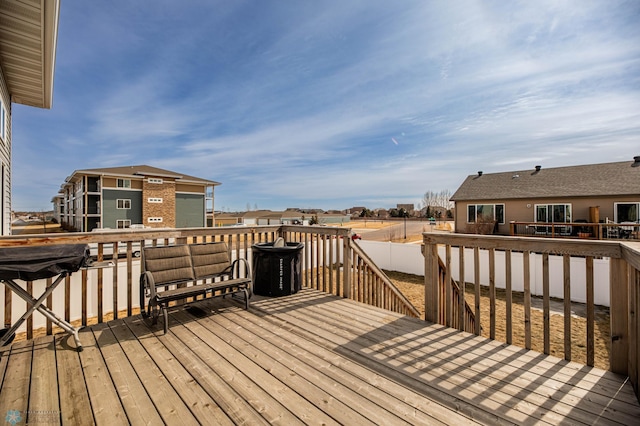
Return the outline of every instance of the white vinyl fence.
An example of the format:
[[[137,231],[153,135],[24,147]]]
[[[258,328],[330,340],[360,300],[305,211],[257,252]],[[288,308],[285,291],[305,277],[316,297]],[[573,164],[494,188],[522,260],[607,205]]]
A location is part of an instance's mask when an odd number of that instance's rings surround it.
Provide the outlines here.
[[[421,252],[421,244],[408,244],[384,242],[364,241],[357,242],[381,269],[420,275],[424,275],[424,259]],[[609,259],[594,259],[594,289],[595,305],[610,306],[609,279]],[[571,298],[573,302],[586,303],[586,263],[585,258],[577,257],[571,257]],[[563,298],[563,256],[557,256],[549,255],[550,279],[550,296],[559,298]],[[530,257],[531,277],[531,289],[532,295],[542,296],[542,255],[531,253]],[[521,253],[512,253],[512,291],[523,291],[523,266]],[[497,288],[505,289],[505,253],[497,250],[495,254],[496,262],[495,283]],[[489,285],[488,251],[480,249],[480,279],[481,285]],[[474,262],[473,249],[465,249],[465,281],[474,282]],[[451,248],[451,271],[453,279],[459,280],[458,248]],[[441,259],[445,259],[444,246],[439,252]]]

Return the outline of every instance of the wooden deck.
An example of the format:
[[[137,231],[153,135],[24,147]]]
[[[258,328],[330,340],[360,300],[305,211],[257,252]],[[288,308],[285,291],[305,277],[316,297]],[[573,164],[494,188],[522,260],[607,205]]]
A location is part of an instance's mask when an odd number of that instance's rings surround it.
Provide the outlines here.
[[[640,408],[630,384],[621,376],[424,322],[312,290],[281,298],[255,298],[249,311],[227,298],[194,303],[195,308],[172,310],[170,332],[162,336],[162,323],[152,330],[137,316],[89,327],[80,333],[85,351],[78,353],[67,345],[74,341],[60,334],[17,343],[3,350],[0,360],[0,415],[19,416],[18,424],[32,423],[95,424],[348,424],[554,424],[638,424]]]

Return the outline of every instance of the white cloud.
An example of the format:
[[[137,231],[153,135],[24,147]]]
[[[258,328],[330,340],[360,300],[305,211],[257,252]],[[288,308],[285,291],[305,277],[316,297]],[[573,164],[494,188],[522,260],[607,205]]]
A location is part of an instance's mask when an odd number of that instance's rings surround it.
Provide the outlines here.
[[[78,168],[149,164],[222,182],[215,202],[241,209],[255,198],[263,208],[284,208],[298,201],[324,208],[345,207],[369,200],[418,199],[426,190],[455,189],[466,176],[480,170],[491,172],[543,163],[545,167],[619,160],[636,156],[640,129],[640,51],[639,6],[633,2],[558,1],[517,2],[466,0],[458,2],[409,1],[396,4],[381,1],[264,3],[156,2],[153,8],[130,2],[64,4],[61,19],[53,110],[42,112],[19,107],[14,114],[14,205],[31,204],[35,198],[48,202],[66,175]],[[42,186],[24,164],[44,170],[51,178]]]

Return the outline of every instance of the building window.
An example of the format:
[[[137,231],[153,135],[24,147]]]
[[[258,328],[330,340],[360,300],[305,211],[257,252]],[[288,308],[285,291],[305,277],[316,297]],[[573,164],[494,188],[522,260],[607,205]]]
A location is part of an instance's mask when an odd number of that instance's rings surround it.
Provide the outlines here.
[[[566,223],[571,222],[571,204],[550,204],[546,205],[535,205],[535,222],[552,223]]]
[[[505,224],[504,208],[504,204],[469,204],[468,207],[467,222],[472,223],[483,222],[481,223],[495,222],[499,224]]]
[[[117,187],[120,188],[131,188],[131,180],[129,179],[117,179]]]
[[[148,183],[157,184],[161,184],[163,183],[163,179],[159,178],[148,178]]]
[[[117,229],[123,229],[130,228],[131,224],[131,220],[116,220],[116,225]]]
[[[117,209],[131,209],[131,200],[129,199],[117,199]]]
[[[163,201],[163,199],[161,198],[148,198],[148,203],[162,203]]]
[[[150,217],[147,219],[149,223],[159,223],[163,222],[163,218],[161,217]]]
[[[616,223],[631,222],[640,223],[640,217],[639,213],[640,209],[640,203],[614,203],[615,209],[614,208],[615,215],[614,219]]]

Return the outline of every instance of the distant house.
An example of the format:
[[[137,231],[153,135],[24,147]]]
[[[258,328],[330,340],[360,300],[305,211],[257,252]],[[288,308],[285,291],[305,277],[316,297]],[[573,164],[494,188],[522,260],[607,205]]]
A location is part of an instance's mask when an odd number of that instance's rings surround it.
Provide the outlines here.
[[[415,207],[414,204],[410,203],[411,204],[397,204],[396,207],[399,210],[404,209],[404,211],[405,211],[411,215],[414,211]]]
[[[281,224],[282,212],[276,212],[269,210],[257,210],[245,212],[241,214],[242,223],[246,225],[277,225]]]
[[[374,217],[381,219],[386,219],[390,217],[389,212],[387,209],[381,208],[379,208],[374,210]]]
[[[53,85],[56,55],[60,1],[56,0],[29,2],[14,0],[2,0],[0,4],[0,95],[0,235],[9,235],[11,219],[11,198],[12,166],[11,162],[12,142],[12,103],[48,109],[52,107],[53,95]]]
[[[361,213],[367,208],[363,206],[354,206],[353,208],[347,209],[345,213],[350,216],[355,218],[356,217],[360,217]]]
[[[176,228],[213,226],[214,221],[213,212],[214,188],[220,183],[145,165],[77,170],[62,183],[58,196],[53,197],[54,214],[60,223],[72,227],[76,230],[87,232],[97,228],[128,228],[134,225],[156,228]]]
[[[480,223],[492,222],[495,224],[494,233],[508,235],[510,231],[509,222],[535,222],[554,223],[583,222],[597,223],[609,220],[619,223],[626,222],[640,223],[640,155],[629,161],[543,169],[538,165],[534,169],[485,174],[481,172],[468,176],[450,199],[455,202],[455,232],[474,233]]]
[[[317,213],[298,210],[300,209],[288,209],[284,211],[258,210],[235,213],[230,213],[218,214],[216,217],[216,226],[221,226],[242,225],[246,226],[261,225],[308,225],[312,217],[318,217],[318,224],[343,224],[350,221],[350,217],[340,212],[325,212]]]

